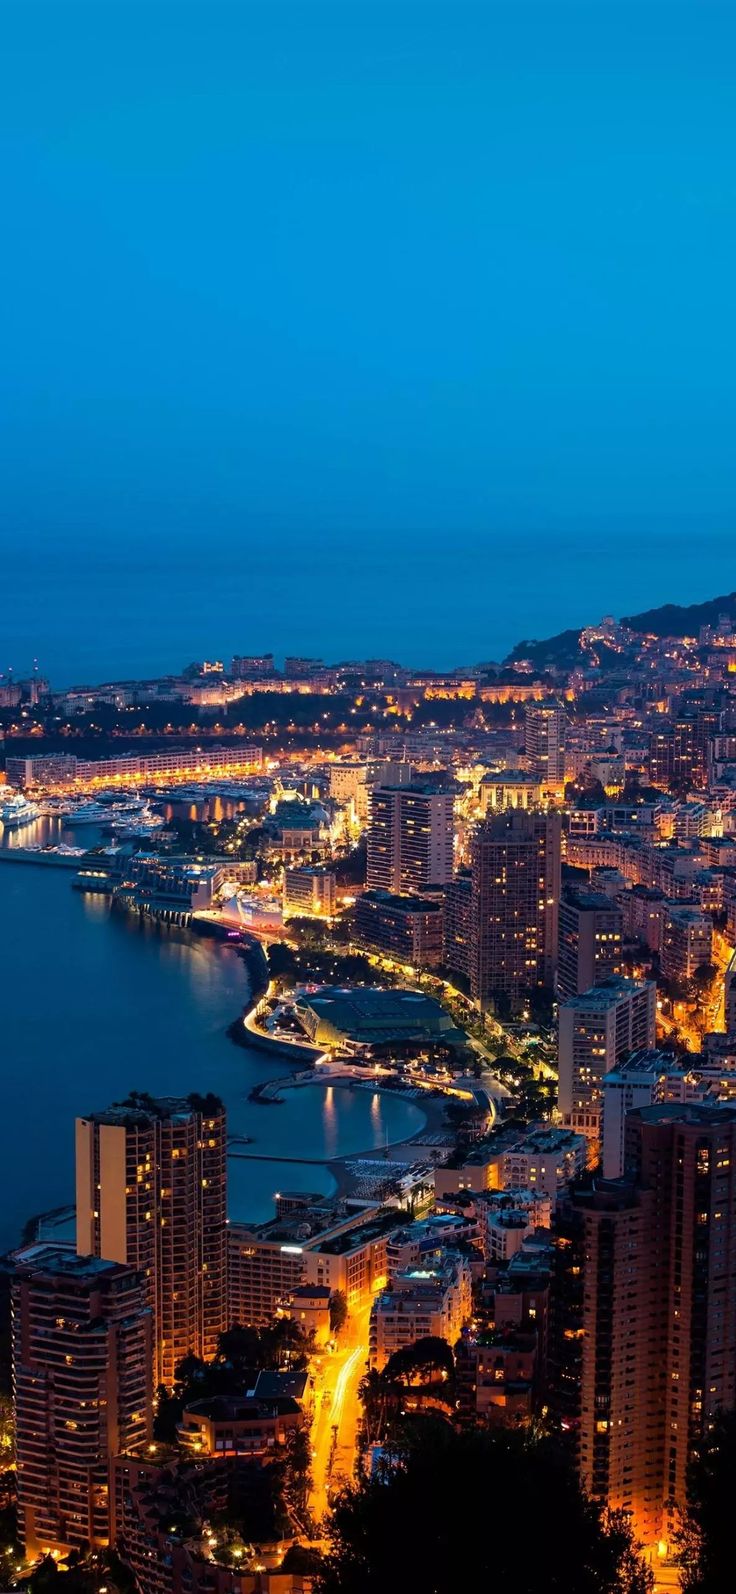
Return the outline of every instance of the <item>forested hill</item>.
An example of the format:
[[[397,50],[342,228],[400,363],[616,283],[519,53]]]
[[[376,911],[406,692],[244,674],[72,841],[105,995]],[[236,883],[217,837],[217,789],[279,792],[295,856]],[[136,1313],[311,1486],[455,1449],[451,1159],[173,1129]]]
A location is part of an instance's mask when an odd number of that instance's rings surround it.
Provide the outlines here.
[[[621,624],[636,632],[661,636],[697,636],[701,625],[715,625],[722,614],[728,615],[736,625],[736,591],[698,604],[684,606],[672,604],[665,605],[622,618]],[[570,629],[544,640],[525,639],[515,645],[507,661],[511,663],[521,659],[529,659],[538,669],[573,668],[580,659],[580,644],[581,630]],[[606,651],[596,644],[599,654]]]
[[[700,626],[716,624],[720,615],[727,614],[736,622],[736,591],[701,603],[685,606],[671,604],[630,616],[622,617],[622,624],[638,632],[646,632],[660,636],[697,636]]]

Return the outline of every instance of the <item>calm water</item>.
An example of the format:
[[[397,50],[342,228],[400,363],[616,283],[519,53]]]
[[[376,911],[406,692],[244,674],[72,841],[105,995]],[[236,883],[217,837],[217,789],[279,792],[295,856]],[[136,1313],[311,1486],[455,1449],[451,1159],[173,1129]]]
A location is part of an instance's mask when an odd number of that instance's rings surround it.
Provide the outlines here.
[[[288,1091],[283,1106],[260,1107],[245,1099],[256,1081],[286,1073],[287,1069],[230,1043],[224,1031],[243,1005],[247,994],[246,967],[233,949],[110,912],[106,898],[84,896],[70,888],[71,871],[0,863],[0,990],[2,994],[3,1095],[0,1116],[0,1166],[2,1170],[0,1249],[13,1244],[28,1216],[72,1200],[74,1117],[105,1106],[136,1088],[162,1094],[214,1090],[227,1102],[231,1132],[252,1137],[252,1150],[270,1157],[333,1157],[402,1139],[421,1126],[424,1114],[411,1104],[369,1092],[313,1087]],[[329,1190],[333,1184],[327,1168],[277,1162],[250,1162],[233,1156],[230,1163],[230,1216],[260,1220],[273,1214],[273,1195],[278,1188]],[[0,833],[0,845],[62,839],[89,847],[101,839],[90,826],[62,830],[58,821],[40,821],[22,832]]]

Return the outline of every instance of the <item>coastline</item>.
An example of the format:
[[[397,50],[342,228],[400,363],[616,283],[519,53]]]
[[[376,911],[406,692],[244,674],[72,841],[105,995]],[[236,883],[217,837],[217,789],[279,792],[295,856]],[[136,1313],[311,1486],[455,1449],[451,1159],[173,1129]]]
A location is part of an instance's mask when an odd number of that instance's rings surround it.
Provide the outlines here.
[[[292,1158],[274,1156],[262,1159],[284,1166],[297,1162],[302,1166],[326,1169],[333,1181],[334,1189],[331,1194],[338,1198],[357,1196],[360,1178],[350,1167],[356,1163],[369,1163],[374,1165],[377,1177],[384,1161],[388,1178],[394,1164],[425,1163],[432,1164],[437,1161],[438,1146],[434,1145],[423,1147],[418,1138],[428,1133],[435,1135],[446,1129],[445,1106],[443,1097],[420,1094],[411,1096],[410,1104],[422,1113],[424,1121],[410,1136],[387,1142],[382,1146],[371,1145],[330,1159]],[[258,1087],[260,1101],[269,1089],[278,1092],[303,1088],[359,1090],[407,1101],[407,1092],[370,1079],[364,1081],[349,1075],[322,1077],[311,1074],[308,1078],[294,1076],[265,1082]],[[230,1153],[241,1160],[261,1160],[257,1152],[235,1152]],[[264,1099],[275,1105],[284,1098],[273,1095]]]
[[[28,1055],[28,1030],[22,1015],[34,989],[33,959],[26,952],[35,945],[38,922],[53,919],[64,951],[54,996],[55,1011],[68,1014],[74,1002],[74,979],[84,973],[91,1020],[74,1053],[74,1098],[69,1100],[67,1028],[42,1045],[43,1025],[36,1043],[40,1086],[49,1109],[33,1118],[33,1146],[46,1177],[27,1179],[27,1161],[15,1162],[8,1136],[7,1154],[16,1199],[5,1214],[4,1251],[17,1246],[28,1227],[50,1222],[57,1238],[73,1223],[73,1115],[122,1097],[137,1080],[131,1076],[131,1049],[144,1044],[154,1064],[153,1089],[163,1095],[199,1088],[202,1081],[223,1096],[243,1152],[273,1146],[259,1166],[285,1164],[303,1149],[321,1151],[312,1164],[336,1194],[349,1184],[344,1164],[363,1156],[380,1157],[382,1148],[374,1145],[330,1160],[313,1111],[290,1112],[282,1130],[277,1115],[265,1115],[262,1135],[255,1111],[246,1104],[251,1086],[283,1079],[294,1059],[256,1048],[241,1019],[255,1008],[269,986],[265,951],[256,939],[226,946],[238,954],[236,963],[219,955],[225,943],[183,927],[159,926],[111,916],[102,898],[84,899],[70,889],[66,871],[53,869],[2,871],[4,905],[17,927],[12,977],[19,995],[9,1039],[10,1059]],[[270,1182],[254,1163],[252,1179],[243,1166],[243,1181],[233,1176],[232,1217],[254,1213],[253,1222],[266,1221],[263,1190]],[[12,1069],[10,1098],[20,1112],[23,1099],[22,1071]],[[227,1041],[232,1011],[242,1044],[241,1057]],[[361,1111],[356,1117],[363,1131],[352,1136],[365,1147],[370,1131]],[[411,1134],[392,1141],[390,1155],[398,1159]],[[134,988],[140,1000],[132,1006],[121,993]],[[406,1152],[407,1160],[422,1156],[419,1147]],[[425,1124],[429,1103],[418,1100]],[[301,1139],[293,1124],[297,1116],[302,1127]],[[383,1115],[391,1126],[399,1114]],[[292,1073],[306,1070],[302,1061]]]

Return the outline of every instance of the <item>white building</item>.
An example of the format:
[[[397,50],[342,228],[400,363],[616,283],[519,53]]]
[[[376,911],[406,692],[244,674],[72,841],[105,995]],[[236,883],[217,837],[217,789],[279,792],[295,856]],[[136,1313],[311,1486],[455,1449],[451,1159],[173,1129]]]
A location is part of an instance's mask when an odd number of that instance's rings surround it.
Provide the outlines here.
[[[376,1296],[371,1309],[369,1335],[369,1354],[371,1366],[381,1370],[396,1351],[426,1337],[444,1338],[451,1347],[456,1342],[472,1311],[471,1274],[467,1261],[457,1253],[448,1251],[436,1266],[411,1268],[397,1274],[390,1287]]]
[[[559,1067],[558,1106],[565,1126],[597,1140],[600,1134],[602,1079],[634,1050],[654,1046],[656,1029],[656,987],[654,983],[617,976],[559,1005]]]
[[[587,1162],[588,1142],[585,1136],[570,1130],[544,1126],[522,1135],[517,1143],[502,1152],[499,1169],[500,1187],[506,1191],[529,1189],[548,1197],[554,1209],[559,1193],[584,1171]]]

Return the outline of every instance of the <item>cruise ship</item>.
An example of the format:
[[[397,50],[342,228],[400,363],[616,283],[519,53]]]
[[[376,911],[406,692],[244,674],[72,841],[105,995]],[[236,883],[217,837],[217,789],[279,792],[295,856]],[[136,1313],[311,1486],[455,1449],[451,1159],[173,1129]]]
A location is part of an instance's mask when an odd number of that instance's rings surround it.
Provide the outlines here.
[[[8,787],[8,796],[0,792],[0,822],[6,827],[17,827],[29,824],[38,817],[39,811],[37,805],[28,801],[21,793],[13,792],[11,795]]]

